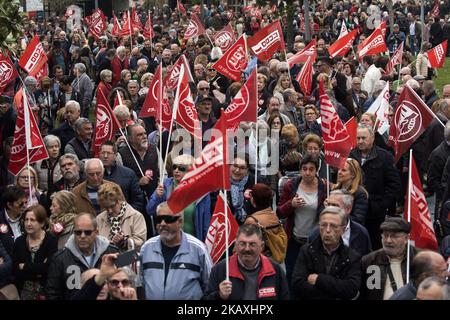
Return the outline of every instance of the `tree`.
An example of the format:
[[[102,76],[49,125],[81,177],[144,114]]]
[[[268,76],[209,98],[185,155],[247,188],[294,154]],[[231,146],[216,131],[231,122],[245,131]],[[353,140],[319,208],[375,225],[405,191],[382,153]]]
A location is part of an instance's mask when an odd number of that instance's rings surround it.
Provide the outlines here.
[[[0,0],[0,49],[5,49],[14,50],[12,45],[18,43],[19,38],[23,35],[23,31],[25,23],[25,14],[20,12],[19,11],[19,4],[6,0]]]

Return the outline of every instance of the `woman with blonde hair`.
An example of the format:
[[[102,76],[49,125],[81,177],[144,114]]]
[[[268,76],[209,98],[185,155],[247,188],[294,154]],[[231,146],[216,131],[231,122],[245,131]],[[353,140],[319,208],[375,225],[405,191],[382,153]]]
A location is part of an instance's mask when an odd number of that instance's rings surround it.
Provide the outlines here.
[[[357,160],[349,158],[346,162],[343,168],[339,169],[337,179],[337,184],[333,186],[333,190],[342,189],[347,191],[354,196],[354,200],[352,210],[350,217],[353,221],[357,222],[364,226],[368,209],[368,194],[362,184],[362,171],[360,166]]]
[[[27,201],[26,207],[31,207],[29,206],[40,204],[47,208],[47,200],[45,195],[38,187],[38,177],[37,173],[35,169],[29,166],[24,166],[19,172],[16,177],[16,185],[25,191],[27,197],[28,203]]]
[[[284,108],[284,101],[283,94],[284,90],[288,89],[289,88],[294,89],[291,79],[289,75],[289,74],[284,73],[279,76],[276,86],[274,88],[273,92],[273,96],[277,97],[279,99],[280,103],[280,109],[283,110]]]
[[[135,249],[140,250],[141,245],[146,241],[147,229],[143,215],[126,202],[121,189],[118,185],[107,182],[100,186],[98,193],[98,202],[100,206],[104,211],[99,214],[96,218],[98,226],[99,235],[106,237],[113,244],[119,247],[120,251]]]
[[[57,237],[58,241],[58,249],[63,249],[72,232],[74,227],[74,220],[77,215],[76,208],[76,196],[71,192],[64,190],[62,190],[57,192],[52,195],[52,203],[50,208],[51,214],[49,220],[49,231]]]

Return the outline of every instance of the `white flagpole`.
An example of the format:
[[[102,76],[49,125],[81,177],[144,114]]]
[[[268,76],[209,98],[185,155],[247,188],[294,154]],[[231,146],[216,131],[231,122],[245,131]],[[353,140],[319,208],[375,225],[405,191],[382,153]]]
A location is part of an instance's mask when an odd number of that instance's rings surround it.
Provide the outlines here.
[[[30,158],[29,151],[31,147],[31,142],[30,121],[30,115],[29,111],[30,111],[27,99],[27,93],[25,87],[24,88],[22,92],[23,92],[23,97],[24,117],[24,121],[26,141],[25,145],[26,151],[27,162],[28,180],[29,195],[28,200],[29,204],[31,204],[32,198],[31,173],[30,175]]]
[[[327,184],[327,199],[330,195],[330,174],[329,165],[330,164],[326,163],[326,168]]]
[[[225,244],[226,251],[225,249],[226,268],[226,280],[229,281],[229,245],[228,247],[229,239],[228,220],[228,211],[227,194],[225,188],[224,190],[224,214],[225,220],[224,218],[225,224],[225,240],[226,246]],[[224,156],[224,165],[225,163],[225,154]]]
[[[411,204],[412,174],[412,160],[413,158],[412,149],[410,149],[409,167],[408,176],[408,193],[407,197],[408,205],[408,221],[410,224],[411,218]],[[406,284],[408,284],[410,279],[410,235],[408,235],[407,250],[407,258],[406,279]]]
[[[123,136],[126,143],[129,149],[131,154],[133,157],[138,168],[140,172],[143,177],[145,176],[141,167],[127,139],[127,138],[124,133],[122,128],[119,128],[120,131],[122,136]]]
[[[259,141],[258,128],[258,121],[256,121],[256,130],[255,137],[256,141],[255,156],[255,184],[257,184],[258,168],[258,153]]]
[[[162,70],[160,70],[159,82],[158,86],[159,100],[159,121],[159,147],[160,153],[159,157],[160,167],[160,177],[161,185],[163,184],[164,178],[164,171],[163,164],[162,151],[163,153],[162,146],[162,102],[163,98],[162,85]],[[162,68],[161,64],[159,68]],[[149,13],[150,15],[150,10]]]

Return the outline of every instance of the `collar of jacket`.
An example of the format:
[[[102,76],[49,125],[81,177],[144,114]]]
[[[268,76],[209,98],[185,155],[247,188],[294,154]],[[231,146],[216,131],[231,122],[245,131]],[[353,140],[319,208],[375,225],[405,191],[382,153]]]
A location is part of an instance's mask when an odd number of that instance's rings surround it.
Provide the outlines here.
[[[75,242],[75,236],[72,234],[69,238],[65,246],[76,258],[88,268],[91,268],[92,266],[87,265],[85,259],[83,259],[83,255],[81,251],[79,249]],[[109,241],[105,237],[98,235],[97,236],[95,242],[96,251],[95,253],[93,265],[95,266],[100,257],[107,249],[109,245]]]
[[[263,278],[275,275],[276,271],[271,262],[267,257],[261,254],[260,257],[261,268],[258,274],[258,286],[260,285]],[[234,278],[241,279],[243,282],[245,279],[239,268],[238,263],[238,258],[237,254],[235,254],[230,258],[229,267],[229,276]]]
[[[377,148],[374,141],[374,144],[368,155],[366,159],[366,162],[370,160],[372,160],[376,158],[377,156]],[[359,159],[357,159],[359,163],[361,163],[362,155],[361,151],[358,149],[356,149],[356,153]]]
[[[81,197],[87,199],[92,206],[92,204],[89,198],[87,191],[87,182],[85,181],[83,182],[76,187],[79,187],[80,189],[80,195]]]
[[[325,250],[320,234],[313,242],[308,245],[308,250],[312,255],[319,254],[323,255],[325,254]],[[339,247],[334,251],[337,255],[343,259],[345,259],[345,261],[343,261],[341,266],[343,266],[345,262],[349,263],[350,262],[350,258],[348,255],[349,248],[345,246],[341,236]]]
[[[177,252],[174,257],[174,258],[179,255],[184,254],[190,254],[190,247],[187,238],[186,234],[181,230],[180,229],[181,235],[181,243],[179,248]],[[162,250],[161,239],[159,235],[158,236],[156,245],[152,246],[153,251],[158,253],[162,255]]]

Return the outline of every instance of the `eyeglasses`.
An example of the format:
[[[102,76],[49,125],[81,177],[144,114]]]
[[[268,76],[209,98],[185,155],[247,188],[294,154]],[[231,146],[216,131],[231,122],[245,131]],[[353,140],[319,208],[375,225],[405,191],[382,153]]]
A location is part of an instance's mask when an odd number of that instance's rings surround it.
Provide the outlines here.
[[[234,169],[245,170],[247,169],[247,166],[241,166],[234,164],[232,165]]]
[[[187,166],[177,165],[173,165],[172,168],[172,170],[176,170],[177,169],[182,172],[184,172],[188,171],[188,167]]]
[[[332,230],[336,230],[342,226],[340,225],[324,223],[320,223],[319,226],[322,229],[328,229],[328,227]]]
[[[156,217],[155,215],[155,220],[156,224],[160,224],[163,221],[168,224],[171,224],[177,221],[180,217],[181,216],[163,215],[157,215]]]
[[[84,233],[87,236],[91,236],[94,231],[95,230],[74,230],[73,232],[76,236],[80,236]]]
[[[116,287],[120,284],[122,284],[123,287],[126,287],[131,285],[131,281],[127,279],[121,280],[117,280],[113,279],[108,282],[111,286]]]

